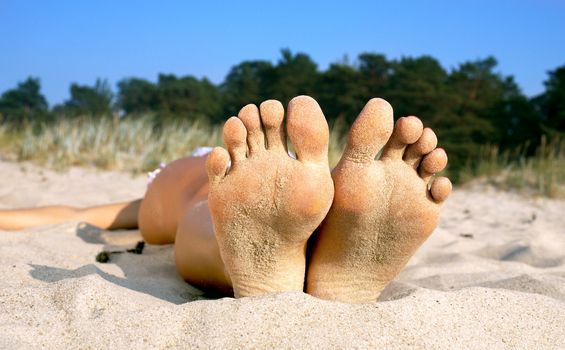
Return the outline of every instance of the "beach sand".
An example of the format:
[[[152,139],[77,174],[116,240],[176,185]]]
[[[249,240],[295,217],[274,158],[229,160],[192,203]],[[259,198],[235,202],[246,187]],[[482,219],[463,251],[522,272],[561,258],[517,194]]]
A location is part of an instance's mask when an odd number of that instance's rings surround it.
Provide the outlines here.
[[[356,348],[416,348],[565,349],[565,201],[526,197],[478,184],[463,189],[456,189],[444,207],[439,227],[412,259],[402,273],[386,289],[377,303],[355,305],[319,300],[302,293],[286,293],[236,300],[232,298],[212,299],[182,281],[175,271],[172,246],[146,246],[142,255],[127,253],[113,255],[109,263],[98,263],[95,258],[99,252],[133,248],[141,238],[138,231],[105,231],[76,222],[40,227],[18,232],[0,232],[0,349],[119,348],[306,348],[329,349]],[[53,204],[91,205],[142,197],[145,189],[145,177],[116,172],[103,172],[79,168],[59,173],[28,164],[0,162],[0,209]]]

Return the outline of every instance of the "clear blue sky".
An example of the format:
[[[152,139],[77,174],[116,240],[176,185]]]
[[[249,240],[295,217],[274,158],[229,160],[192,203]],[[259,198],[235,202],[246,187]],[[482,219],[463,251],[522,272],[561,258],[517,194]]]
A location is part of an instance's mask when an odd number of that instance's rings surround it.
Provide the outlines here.
[[[542,92],[547,71],[565,64],[565,0],[383,1],[233,1],[51,0],[0,0],[0,93],[32,75],[41,79],[43,91],[51,105],[67,99],[70,82],[92,85],[98,77],[108,79],[112,85],[124,77],[141,77],[155,81],[159,72],[207,77],[216,83],[222,81],[232,65],[247,59],[278,60],[280,48],[289,48],[294,52],[306,52],[323,68],[347,55],[352,59],[362,52],[384,53],[390,58],[428,54],[437,58],[449,70],[461,62],[493,55],[498,59],[500,73],[514,76],[527,95],[531,96]]]

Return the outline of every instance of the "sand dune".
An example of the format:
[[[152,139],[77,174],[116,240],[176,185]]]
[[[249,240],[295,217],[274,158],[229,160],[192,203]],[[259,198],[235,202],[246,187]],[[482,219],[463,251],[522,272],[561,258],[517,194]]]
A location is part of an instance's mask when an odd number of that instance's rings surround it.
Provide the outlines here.
[[[565,201],[528,198],[516,194],[500,192],[482,184],[455,191],[447,203],[439,227],[396,280],[389,285],[376,304],[354,305],[319,300],[302,293],[285,293],[254,298],[210,300],[201,292],[183,282],[176,274],[171,246],[146,246],[142,255],[127,253],[114,255],[108,264],[97,263],[95,257],[99,252],[132,248],[141,238],[137,231],[108,232],[76,222],[40,227],[20,232],[0,232],[0,348],[176,348],[321,348],[326,349],[359,348],[525,348],[565,349]],[[146,179],[116,172],[101,172],[76,168],[61,174],[26,164],[0,162],[0,209],[58,203],[86,205],[136,198],[143,195]]]

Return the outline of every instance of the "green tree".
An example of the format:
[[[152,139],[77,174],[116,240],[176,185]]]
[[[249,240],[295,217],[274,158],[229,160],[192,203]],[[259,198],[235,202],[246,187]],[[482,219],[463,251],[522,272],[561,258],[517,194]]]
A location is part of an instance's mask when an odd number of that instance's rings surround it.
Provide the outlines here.
[[[194,77],[189,76],[178,78],[174,75],[169,75],[159,74],[158,84],[159,110],[164,117],[171,118],[187,118],[193,120],[199,119],[208,121],[221,119],[222,112],[221,97],[217,88],[206,78],[199,80]]]
[[[549,72],[549,77],[544,84],[546,89],[544,93],[536,98],[534,101],[540,110],[542,115],[542,119],[544,127],[548,132],[565,132],[565,64]]]
[[[535,110],[535,105],[525,96],[522,93],[512,77],[507,77],[503,83],[503,93],[499,100],[494,104],[491,110],[486,112],[491,120],[496,131],[496,135],[489,142],[498,144],[503,149],[522,146],[529,142],[530,147],[527,151],[531,153],[539,143],[540,137],[543,132],[541,126],[541,121],[539,113]]]
[[[46,99],[41,93],[41,87],[39,79],[30,77],[25,81],[21,83],[14,89],[4,92],[0,98],[0,114],[3,122],[21,123],[25,121],[40,120],[45,120],[49,117],[48,110],[48,105]]]
[[[417,58],[412,58],[406,57],[391,63],[386,76],[388,83],[382,87],[383,91],[382,96],[390,102],[395,110],[395,115],[398,117],[416,114],[429,124],[434,122],[443,115],[451,107],[450,95],[446,85],[448,74],[435,58],[428,56],[422,56]]]
[[[277,63],[270,80],[268,82],[267,97],[280,100],[284,105],[292,98],[298,95],[306,94],[315,96],[315,89],[317,85],[319,76],[316,63],[307,55],[303,53],[294,54],[288,49],[283,49],[281,52],[282,57]]]
[[[532,105],[522,93],[512,77],[505,77],[494,71],[497,64],[496,58],[491,57],[463,63],[449,75],[449,88],[455,100],[455,108],[450,118],[445,118],[441,130],[440,136],[447,146],[456,167],[473,158],[481,144],[498,144],[502,149],[516,146],[529,140],[538,141],[540,133],[539,120]]]
[[[369,99],[373,97],[382,97],[387,94],[387,91],[390,87],[390,79],[393,72],[393,63],[387,60],[385,56],[381,54],[363,53],[358,56],[360,77],[360,84],[365,90],[365,99]]]
[[[366,87],[362,83],[362,74],[354,67],[345,63],[337,64],[331,64],[328,70],[322,73],[318,81],[319,84],[315,91],[319,97],[318,99],[322,107],[327,119],[331,122],[336,120],[345,121],[346,125],[350,125],[354,120],[366,101],[367,92]]]
[[[220,88],[223,96],[224,114],[227,117],[237,114],[238,110],[245,105],[250,103],[259,104],[268,98],[267,93],[269,89],[269,84],[272,80],[273,71],[274,67],[270,62],[258,60],[256,61],[245,61],[231,68],[231,69]]]
[[[94,86],[81,85],[74,83],[70,85],[70,99],[65,102],[62,106],[56,106],[54,110],[67,116],[82,116],[86,115],[95,117],[108,116],[112,116],[113,106],[113,94],[109,83],[105,80],[97,79]]]
[[[144,113],[155,112],[159,110],[159,94],[157,85],[146,80],[135,78],[129,78],[118,81],[118,104],[123,111],[127,114],[140,114]]]

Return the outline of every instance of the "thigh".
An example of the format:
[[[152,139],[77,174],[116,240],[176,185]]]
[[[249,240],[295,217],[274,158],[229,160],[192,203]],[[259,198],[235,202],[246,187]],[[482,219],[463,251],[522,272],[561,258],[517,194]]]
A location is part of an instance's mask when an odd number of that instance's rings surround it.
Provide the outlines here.
[[[188,205],[201,190],[202,188],[207,187],[208,180],[205,168],[206,157],[186,157],[170,163],[160,172],[148,187],[139,209],[139,227],[144,240],[151,244],[168,244],[174,242],[178,226],[183,213],[187,209]]]
[[[207,189],[205,189],[206,196],[201,196],[182,217],[177,232],[175,243],[175,261],[177,270],[183,279],[197,287],[209,292],[213,292],[225,295],[233,295],[233,291],[231,287],[231,282],[224,268],[215,235],[207,199]]]

